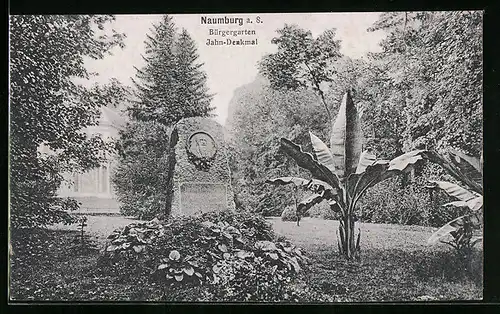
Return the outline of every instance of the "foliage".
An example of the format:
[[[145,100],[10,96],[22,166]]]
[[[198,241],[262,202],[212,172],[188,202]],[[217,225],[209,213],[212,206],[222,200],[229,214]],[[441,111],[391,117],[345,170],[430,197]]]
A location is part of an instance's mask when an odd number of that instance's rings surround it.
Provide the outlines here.
[[[248,210],[254,211],[267,216],[279,216],[283,208],[293,204],[295,191],[291,189],[282,189],[278,191],[264,183],[268,175],[281,176],[292,173],[299,176],[304,172],[278,150],[274,144],[281,137],[286,137],[296,142],[304,145],[309,144],[307,136],[299,131],[308,126],[315,126],[312,130],[318,134],[324,135],[327,123],[322,106],[317,101],[313,92],[302,89],[294,91],[278,91],[271,89],[266,79],[259,76],[255,81],[236,90],[233,98],[230,103],[228,120],[226,124],[229,130],[228,149],[232,178],[233,188],[236,195],[236,203]]]
[[[140,219],[151,219],[164,213],[168,194],[165,188],[168,176],[168,156],[170,129],[155,121],[144,122],[140,121],[131,121],[120,133],[120,137],[117,143],[118,163],[112,175],[112,181],[116,189],[117,198],[120,203],[120,210],[122,214],[136,217]]]
[[[428,191],[417,183],[413,182],[404,187],[401,186],[401,182],[392,178],[369,189],[359,203],[359,214],[361,221],[375,223],[387,223],[405,225],[416,225],[429,226],[432,207],[432,203]],[[391,190],[391,194],[386,192]]]
[[[75,201],[58,198],[56,192],[63,180],[62,173],[89,169],[97,166],[106,157],[104,152],[110,147],[99,137],[87,137],[85,133],[81,132],[83,128],[97,124],[100,107],[105,104],[115,105],[124,98],[124,91],[117,81],[112,81],[109,85],[86,87],[82,84],[92,78],[93,74],[87,72],[84,66],[85,58],[102,59],[116,46],[123,47],[123,35],[112,31],[111,35],[104,28],[114,20],[114,16],[90,15],[17,15],[10,17],[10,213],[11,224],[14,228],[43,226],[59,222],[73,222],[67,211],[79,207]],[[46,154],[39,151],[42,146],[47,147],[52,153]]]
[[[301,251],[288,243],[280,242],[275,243],[268,241],[257,241],[253,247],[253,251],[238,251],[233,255],[220,260],[213,269],[215,274],[213,283],[214,289],[204,298],[219,300],[248,301],[281,301],[286,293],[287,289],[287,285],[296,274],[301,271],[300,263],[302,263],[304,258]]]
[[[324,201],[310,208],[304,215],[305,217],[318,218],[326,220],[337,220],[341,217],[339,217],[339,213],[335,212],[332,211],[328,202]]]
[[[265,56],[259,64],[260,72],[270,80],[271,87],[275,89],[285,88],[294,90],[298,88],[310,88],[320,96],[328,117],[332,117],[330,105],[326,101],[322,85],[331,81],[331,73],[328,72],[328,65],[337,60],[340,56],[340,41],[335,39],[335,29],[326,30],[318,38],[314,39],[311,32],[301,29],[295,25],[286,25],[282,28],[277,30],[279,36],[272,39],[271,43],[276,44],[278,51]]]
[[[208,94],[208,89],[206,85],[206,75],[200,68],[204,65],[198,62],[198,54],[196,46],[193,40],[184,28],[179,34],[170,16],[164,15],[159,23],[154,25],[145,42],[146,48],[144,58],[146,65],[137,71],[136,77],[133,81],[136,88],[136,100],[132,106],[128,108],[130,114],[133,120],[146,121],[155,121],[170,127],[182,118],[200,116],[208,116],[213,109],[210,105],[212,95]]]
[[[443,156],[435,152],[427,154],[427,157],[430,161],[440,165],[456,179],[467,185],[467,190],[456,184],[444,181],[430,181],[429,189],[440,189],[450,196],[459,200],[442,205],[445,206],[464,207],[468,209],[467,213],[456,218],[448,222],[433,234],[428,241],[432,245],[439,240],[450,245],[456,249],[458,254],[463,258],[470,257],[472,248],[475,244],[482,240],[482,237],[473,237],[473,230],[478,229],[482,227],[483,200],[482,191],[482,164],[479,159],[455,150],[450,150]],[[444,241],[447,236],[453,237],[452,241]]]
[[[171,285],[173,285],[177,282],[184,282],[193,280],[201,282],[203,275],[199,271],[201,270],[196,262],[192,260],[192,256],[189,255],[181,257],[180,253],[176,250],[171,250],[167,258],[162,258],[161,260],[162,264],[158,265],[157,271],[161,271],[161,276],[166,278],[167,282],[171,280]]]
[[[424,151],[413,151],[402,155],[390,161],[378,160],[369,150],[361,152],[362,146],[362,140],[361,125],[353,102],[348,91],[344,97],[337,119],[333,124],[330,142],[331,149],[317,137],[310,132],[311,141],[314,151],[314,155],[304,152],[301,147],[286,139],[281,138],[281,148],[301,166],[311,172],[313,179],[309,180],[295,177],[284,177],[271,180],[267,182],[280,185],[293,184],[311,190],[314,194],[298,204],[299,214],[324,200],[328,200],[331,206],[332,211],[340,212],[341,216],[339,227],[338,245],[340,253],[347,259],[359,258],[359,252],[360,232],[355,240],[354,232],[355,220],[355,207],[358,200],[366,191],[370,187],[393,176],[410,171],[416,162],[423,159],[421,155]]]
[[[281,216],[281,220],[284,221],[297,221],[298,218],[295,206],[287,206],[282,212]]]
[[[111,240],[111,242],[106,248],[106,252],[111,252],[111,256],[117,253],[127,251],[133,251],[137,253],[140,253],[145,250],[148,244],[151,244],[154,239],[163,235],[165,230],[156,218],[146,223],[134,223],[127,226],[121,230],[116,230],[107,238]]]
[[[371,54],[371,62],[377,64],[386,74],[387,79],[374,84],[390,89],[394,101],[388,100],[402,105],[395,105],[403,115],[404,123],[403,141],[407,149],[423,147],[430,149],[443,149],[449,147],[459,148],[471,155],[478,155],[482,144],[482,16],[482,11],[457,11],[453,12],[390,12],[382,14],[369,31],[384,30],[388,35],[380,44],[383,52]]]
[[[276,289],[285,291],[286,285],[299,273],[306,263],[306,258],[300,249],[287,242],[277,240],[268,222],[261,217],[247,213],[234,213],[230,211],[223,211],[218,213],[207,213],[197,217],[184,217],[172,218],[163,225],[156,221],[130,225],[110,236],[111,242],[107,245],[102,261],[104,267],[111,267],[116,274],[133,271],[146,277],[147,282],[163,285],[165,298],[169,299],[173,291],[185,289],[193,289],[198,286],[206,286],[199,297],[214,300],[267,300],[275,298],[283,298],[282,294],[275,294]],[[264,277],[266,284],[262,285]]]

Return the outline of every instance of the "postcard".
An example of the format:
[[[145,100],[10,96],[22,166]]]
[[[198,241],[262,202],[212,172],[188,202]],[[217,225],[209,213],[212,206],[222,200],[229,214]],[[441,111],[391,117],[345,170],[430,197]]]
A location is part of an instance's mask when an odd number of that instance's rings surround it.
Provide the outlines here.
[[[46,302],[111,302],[310,303],[426,302],[483,300],[483,90],[483,11],[410,11],[400,12],[272,13],[117,15],[11,15],[9,19],[9,299],[12,304]]]

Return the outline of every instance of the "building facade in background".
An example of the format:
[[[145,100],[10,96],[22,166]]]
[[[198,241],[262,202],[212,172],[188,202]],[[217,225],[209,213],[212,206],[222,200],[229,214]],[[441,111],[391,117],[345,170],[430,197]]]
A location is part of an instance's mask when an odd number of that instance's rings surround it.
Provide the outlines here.
[[[111,181],[111,174],[116,164],[115,156],[111,155],[105,163],[102,163],[100,167],[91,170],[84,173],[68,173],[64,174],[65,180],[59,189],[58,194],[62,197],[70,197],[75,199],[81,203],[81,210],[85,211],[94,210],[109,212],[118,212],[119,207],[115,195],[114,188]],[[119,134],[119,130],[125,125],[126,121],[124,116],[118,109],[102,107],[101,114],[98,125],[87,127],[84,131],[88,136],[99,134],[106,140],[112,140],[117,138]],[[48,147],[41,147],[40,152],[49,153]]]
[[[60,196],[80,198],[89,197],[111,199],[115,199],[114,189],[110,180],[111,172],[115,164],[115,159],[110,155],[106,163],[102,164],[99,168],[93,169],[85,173],[76,173],[70,174],[67,181],[60,188],[59,192]],[[106,140],[112,140],[117,138],[120,128],[124,125],[125,121],[124,117],[116,109],[112,109],[107,107],[102,107],[99,125],[88,127],[85,131],[89,136],[99,134]]]

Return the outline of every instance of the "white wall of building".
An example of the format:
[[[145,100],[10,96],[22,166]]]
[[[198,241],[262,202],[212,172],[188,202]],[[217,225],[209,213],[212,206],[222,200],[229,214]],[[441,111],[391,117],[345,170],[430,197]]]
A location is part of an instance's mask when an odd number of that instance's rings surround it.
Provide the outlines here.
[[[65,179],[58,192],[59,195],[65,197],[88,197],[110,199],[115,199],[114,187],[111,182],[111,174],[116,162],[114,156],[110,156],[107,162],[102,164],[99,168],[93,169],[84,173],[69,173],[63,174]],[[117,121],[118,113],[114,113],[114,117],[108,116],[113,113],[112,109],[104,108],[98,125],[89,127],[85,129],[85,133],[89,136],[100,134],[106,140],[117,139],[120,125],[117,125]]]

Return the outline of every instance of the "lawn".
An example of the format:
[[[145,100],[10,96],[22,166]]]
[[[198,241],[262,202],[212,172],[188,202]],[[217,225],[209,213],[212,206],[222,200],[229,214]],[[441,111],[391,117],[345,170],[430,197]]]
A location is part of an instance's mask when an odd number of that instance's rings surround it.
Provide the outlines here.
[[[304,218],[298,227],[295,222],[284,222],[279,218],[272,218],[274,232],[285,236],[298,246],[303,247],[314,261],[308,274],[310,285],[318,284],[325,292],[344,295],[346,300],[355,302],[374,301],[462,300],[482,300],[482,249],[477,250],[474,255],[473,266],[469,273],[458,267],[453,251],[445,243],[430,247],[425,242],[435,229],[426,227],[363,223],[359,224],[362,233],[361,240],[362,262],[347,264],[338,255],[336,233],[338,221]]]
[[[285,236],[298,246],[303,248],[311,259],[309,270],[305,275],[307,283],[335,296],[337,300],[352,302],[375,301],[463,300],[477,300],[482,298],[482,253],[480,249],[475,253],[473,267],[468,273],[459,267],[450,248],[445,245],[427,246],[425,242],[434,229],[422,227],[378,224],[360,224],[362,255],[361,262],[347,264],[338,255],[335,232],[339,222],[308,218],[304,218],[298,227],[294,222],[283,222],[278,218],[270,218],[276,233]],[[108,301],[148,299],[155,300],[155,287],[125,284],[114,277],[100,272],[99,250],[80,251],[73,247],[72,240],[77,234],[76,227],[57,227],[43,232],[26,232],[11,235],[14,248],[18,248],[11,260],[11,271],[10,296],[12,300],[83,300]],[[134,221],[123,217],[111,217],[89,216],[88,231],[100,250],[107,235],[116,228],[124,226]],[[31,255],[26,253],[28,248],[23,245],[28,237],[32,241]]]

